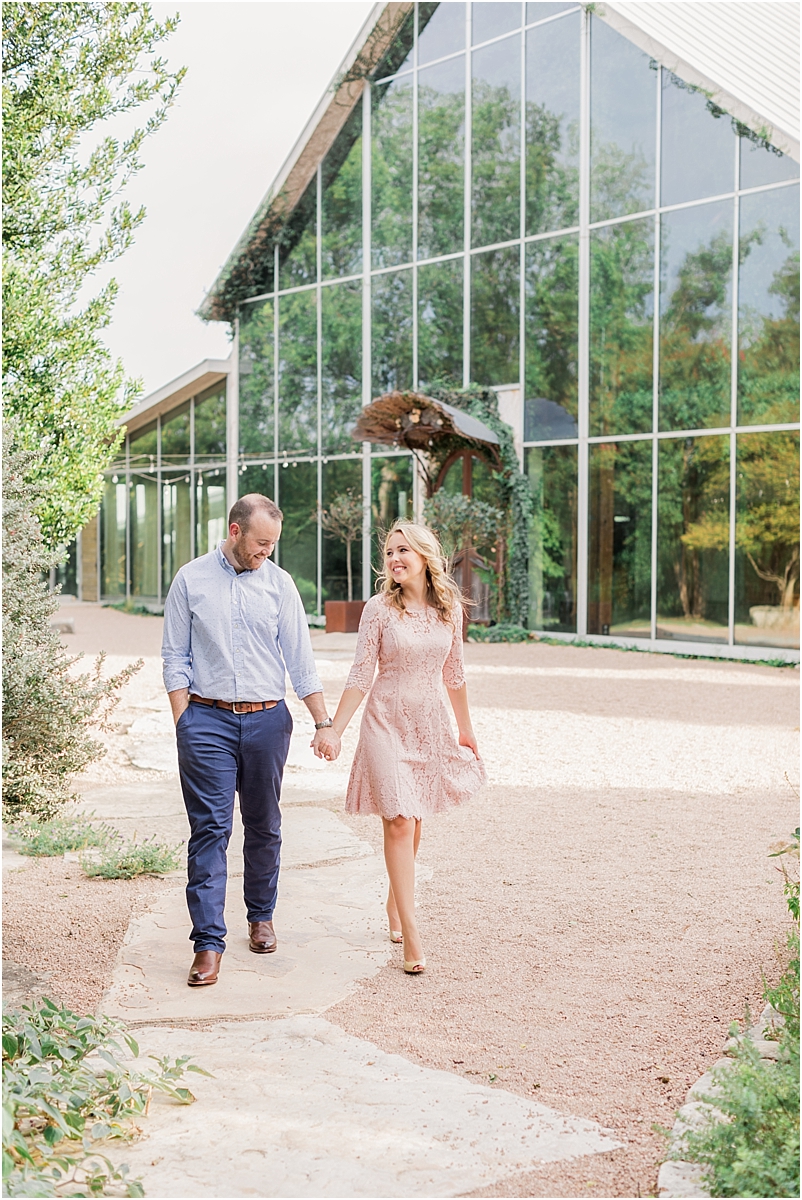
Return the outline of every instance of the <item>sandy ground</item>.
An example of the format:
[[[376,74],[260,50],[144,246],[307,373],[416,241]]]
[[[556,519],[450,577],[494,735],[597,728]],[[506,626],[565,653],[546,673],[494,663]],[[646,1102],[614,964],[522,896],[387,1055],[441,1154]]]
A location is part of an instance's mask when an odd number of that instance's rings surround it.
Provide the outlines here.
[[[760,1006],[761,974],[777,975],[776,945],[785,938],[781,880],[766,853],[797,824],[798,795],[783,775],[797,771],[792,748],[798,723],[798,672],[573,647],[468,645],[465,650],[474,720],[493,783],[469,805],[425,825],[418,910],[430,969],[420,979],[403,976],[398,949],[393,962],[325,1016],[346,1030],[423,1065],[459,1072],[617,1130],[627,1146],[612,1154],[541,1169],[475,1195],[536,1196],[639,1196],[653,1193],[665,1144],[652,1125],[670,1126],[689,1086],[720,1054],[729,1022]],[[154,881],[115,885],[83,880],[75,863],[33,862],[6,878],[5,956],[35,972],[48,972],[51,992],[77,1007],[92,1007],[107,980],[129,913]],[[161,621],[92,609],[94,628],[82,624],[64,642],[77,650],[153,654]],[[93,770],[114,779],[143,778],[116,749]],[[339,695],[340,655],[334,654],[323,676],[330,705]],[[356,832],[379,847],[379,824],[371,819],[343,817]],[[132,715],[120,711],[122,729]]]

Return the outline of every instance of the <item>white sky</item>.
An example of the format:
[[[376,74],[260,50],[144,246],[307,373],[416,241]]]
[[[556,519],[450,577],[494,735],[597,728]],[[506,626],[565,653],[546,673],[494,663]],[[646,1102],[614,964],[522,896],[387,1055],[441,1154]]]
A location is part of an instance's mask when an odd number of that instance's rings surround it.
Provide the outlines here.
[[[208,357],[228,357],[228,326],[200,321],[195,312],[323,94],[373,3],[314,0],[186,0],[177,4],[153,4],[158,20],[178,11],[182,22],[160,52],[175,67],[189,67],[180,94],[163,127],[143,145],[144,167],[125,192],[133,207],[145,204],[148,214],[131,249],[112,267],[120,288],[112,322],[104,337],[114,356],[122,359],[128,376],[142,378],[146,395]]]

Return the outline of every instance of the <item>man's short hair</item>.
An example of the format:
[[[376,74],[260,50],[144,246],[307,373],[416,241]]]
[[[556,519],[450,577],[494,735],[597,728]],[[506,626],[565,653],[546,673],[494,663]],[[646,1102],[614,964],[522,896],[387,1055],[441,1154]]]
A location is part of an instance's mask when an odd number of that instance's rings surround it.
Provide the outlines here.
[[[262,512],[273,520],[281,522],[283,518],[283,513],[271,499],[259,493],[251,493],[239,498],[231,508],[228,517],[228,525],[237,524],[242,532],[247,531],[255,512]]]

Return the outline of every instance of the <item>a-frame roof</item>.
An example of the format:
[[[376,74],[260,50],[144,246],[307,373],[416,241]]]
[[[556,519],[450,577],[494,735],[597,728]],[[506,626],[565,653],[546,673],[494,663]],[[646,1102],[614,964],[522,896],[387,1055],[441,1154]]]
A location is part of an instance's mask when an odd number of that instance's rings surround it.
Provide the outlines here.
[[[783,0],[649,0],[604,0],[593,12],[686,82],[704,89],[721,108],[781,150],[799,161],[799,4]],[[273,234],[295,207],[362,94],[365,79],[378,66],[413,6],[410,0],[375,5],[317,107],[200,308],[199,315],[208,320],[231,320],[237,297],[247,291],[249,264],[269,247]]]

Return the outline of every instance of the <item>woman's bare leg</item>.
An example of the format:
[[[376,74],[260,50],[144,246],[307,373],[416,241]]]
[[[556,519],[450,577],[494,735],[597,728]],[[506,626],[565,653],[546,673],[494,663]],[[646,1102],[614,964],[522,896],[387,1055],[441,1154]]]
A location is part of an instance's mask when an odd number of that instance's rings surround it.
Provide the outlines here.
[[[388,891],[388,895],[386,907],[390,929],[394,931],[400,931],[400,920],[393,893],[392,884],[390,884]],[[413,844],[413,851],[416,858],[420,843],[422,828],[422,820],[416,820]]]
[[[418,933],[414,907],[415,838],[420,822],[399,816],[391,820],[383,819],[385,861],[401,930],[404,937],[404,957],[406,961],[420,960],[423,956],[422,944]]]

